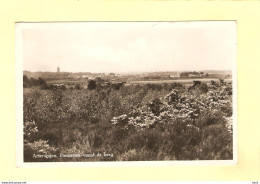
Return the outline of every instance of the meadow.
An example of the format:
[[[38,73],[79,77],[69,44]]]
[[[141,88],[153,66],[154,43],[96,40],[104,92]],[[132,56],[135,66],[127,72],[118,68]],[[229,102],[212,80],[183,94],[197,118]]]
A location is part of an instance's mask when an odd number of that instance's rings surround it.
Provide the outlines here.
[[[158,80],[142,81],[129,81],[129,83],[126,83],[130,85],[131,84],[137,84],[141,85],[148,84],[161,84],[165,83],[167,84],[178,83],[183,85],[188,86],[188,87],[193,85],[193,81],[196,80],[200,81],[204,83],[210,84],[212,80],[213,81],[217,81],[216,82],[220,80],[217,78],[191,78],[187,79],[181,79],[165,80]],[[229,79],[225,79],[226,82],[230,82],[233,80]]]
[[[54,162],[85,161],[134,161],[157,160],[229,160],[233,158],[232,102],[232,84],[228,82],[215,82],[209,83],[195,83],[188,88],[179,83],[131,85],[123,85],[119,88],[108,87],[92,89],[50,89],[46,90],[38,87],[24,88],[24,100],[23,104],[24,118],[24,162]]]

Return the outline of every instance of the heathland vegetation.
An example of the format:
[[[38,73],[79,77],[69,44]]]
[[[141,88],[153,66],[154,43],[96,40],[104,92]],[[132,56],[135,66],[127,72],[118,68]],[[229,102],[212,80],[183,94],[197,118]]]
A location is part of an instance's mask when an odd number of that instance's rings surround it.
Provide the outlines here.
[[[74,88],[61,88],[49,85],[46,81],[41,78],[35,79],[24,77],[24,100],[23,104],[24,118],[24,162],[55,161],[128,161],[159,160],[224,160],[233,158],[232,119],[232,83],[221,80],[217,82],[213,81],[207,84],[196,80],[189,88],[180,83],[129,85],[122,83],[111,83],[101,80],[89,80],[87,87],[75,84]]]

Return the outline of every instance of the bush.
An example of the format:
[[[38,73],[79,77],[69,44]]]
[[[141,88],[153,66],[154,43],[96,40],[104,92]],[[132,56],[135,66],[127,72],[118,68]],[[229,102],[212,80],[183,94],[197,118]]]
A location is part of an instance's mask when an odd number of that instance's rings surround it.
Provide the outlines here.
[[[38,161],[36,162],[47,161],[52,161],[57,158],[58,149],[49,145],[48,142],[49,141],[41,140],[40,138],[40,140],[32,142],[33,143],[25,143],[24,148],[24,161],[27,162],[33,162]]]
[[[90,90],[94,90],[96,87],[96,81],[92,80],[90,80],[88,86],[89,91]]]
[[[208,92],[208,85],[205,83],[200,82],[202,81],[193,81],[194,85],[193,83],[193,86],[191,86],[190,85],[189,90],[198,90],[199,92],[206,93]]]
[[[76,91],[77,90],[81,90],[82,89],[81,85],[77,83],[75,86]]]
[[[32,77],[29,78],[27,75],[23,75],[23,87],[25,88],[35,86],[40,86],[44,89],[46,89],[48,85],[47,85],[46,81],[42,78],[40,77],[37,79],[36,79]]]
[[[229,121],[232,117],[232,84],[220,83],[205,85],[202,83],[196,85],[190,90],[186,90],[183,86],[176,83],[159,87],[155,85],[133,86],[135,85],[126,86],[122,85],[118,90],[110,86],[100,88],[91,86],[91,80],[89,84],[89,89],[83,90],[66,90],[54,89],[50,90],[30,89],[24,89],[24,115],[25,161],[39,161],[40,159],[31,160],[33,155],[45,153],[56,154],[59,152],[66,153],[79,153],[83,154],[87,152],[99,153],[113,153],[114,157],[76,158],[51,158],[55,161],[95,161],[128,160],[182,160],[231,159],[233,154],[232,145],[232,122]],[[42,159],[42,161],[50,161],[50,159]]]
[[[38,139],[40,140],[34,141],[33,140],[37,139],[37,135],[38,129],[35,123],[36,122],[25,122],[24,127],[24,160],[25,162],[40,161],[51,161],[56,158],[57,158],[56,153],[58,153],[58,149],[49,145],[48,142],[49,141]],[[53,155],[53,157],[49,156],[52,155]]]

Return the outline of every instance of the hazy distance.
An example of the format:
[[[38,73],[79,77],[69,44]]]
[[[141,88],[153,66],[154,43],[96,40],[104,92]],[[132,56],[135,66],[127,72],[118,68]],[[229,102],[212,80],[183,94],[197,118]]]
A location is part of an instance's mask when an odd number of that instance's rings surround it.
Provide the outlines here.
[[[236,25],[234,21],[204,21],[200,22],[101,22],[73,23],[25,23],[23,30],[23,69],[30,71],[45,71],[56,72],[58,65],[62,72],[82,72],[105,73],[113,72],[116,73],[125,73],[167,71],[220,70],[231,70],[236,59]]]

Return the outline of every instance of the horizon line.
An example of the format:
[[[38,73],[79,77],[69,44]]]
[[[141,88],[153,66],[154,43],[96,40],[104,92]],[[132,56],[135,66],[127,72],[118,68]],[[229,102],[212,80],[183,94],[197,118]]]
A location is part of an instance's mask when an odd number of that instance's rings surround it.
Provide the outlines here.
[[[64,71],[60,71],[59,73],[91,73],[95,74],[96,72],[96,74],[103,73],[118,73],[116,74],[123,73],[150,73],[167,72],[191,72],[196,71],[194,72],[209,71],[234,71],[231,69],[204,69],[200,70],[177,70],[161,71],[145,71],[141,72],[137,71],[121,72],[112,72],[114,71],[108,72],[99,72],[83,71],[74,72]],[[44,73],[45,72],[54,73],[58,73],[57,71],[37,71],[23,70],[23,72],[31,72],[35,73],[40,72]]]

